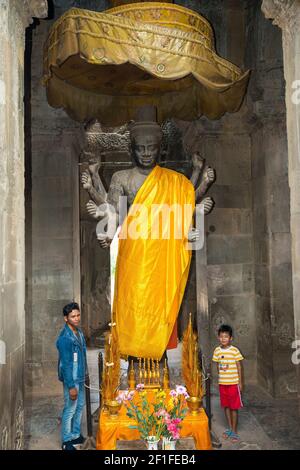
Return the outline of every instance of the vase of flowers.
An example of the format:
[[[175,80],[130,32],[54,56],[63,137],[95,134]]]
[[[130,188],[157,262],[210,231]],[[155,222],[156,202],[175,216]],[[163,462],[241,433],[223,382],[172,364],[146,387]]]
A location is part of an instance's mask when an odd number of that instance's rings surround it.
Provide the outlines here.
[[[126,391],[120,392],[117,399],[124,404],[127,409],[127,416],[136,422],[128,427],[132,429],[137,429],[141,437],[146,443],[148,449],[157,449],[160,438],[160,433],[158,433],[156,416],[154,414],[153,404],[148,398],[147,392],[144,389],[144,384],[138,384],[135,391]]]
[[[180,435],[180,429],[181,423],[187,413],[188,409],[186,407],[186,400],[188,396],[186,388],[178,384],[175,389],[170,390],[168,397],[165,392],[158,395],[158,401],[155,406],[156,416],[161,421],[162,427],[162,435],[163,439],[162,446],[163,450],[174,450],[176,447],[176,443]]]
[[[180,428],[181,423],[187,413],[186,402],[188,395],[185,387],[179,385],[174,389],[168,392],[162,390],[152,393],[145,392],[143,384],[138,384],[135,391],[122,391],[117,399],[125,405],[127,409],[127,416],[136,422],[129,427],[138,430],[142,439],[146,442],[148,449],[157,449],[159,440],[163,437],[163,449],[168,450],[175,449],[176,442],[179,438]]]

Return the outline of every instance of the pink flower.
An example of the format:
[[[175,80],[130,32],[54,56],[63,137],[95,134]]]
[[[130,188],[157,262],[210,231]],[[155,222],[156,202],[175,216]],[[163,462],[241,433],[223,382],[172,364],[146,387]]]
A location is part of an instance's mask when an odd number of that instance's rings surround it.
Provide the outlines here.
[[[187,391],[186,387],[179,385],[176,386],[176,391],[178,395],[185,395],[183,394],[187,393]]]
[[[171,389],[170,394],[172,397],[177,397],[178,395],[177,391],[176,390],[172,390]]]
[[[126,390],[125,391],[121,391],[116,399],[119,403],[126,402],[126,401],[130,401],[132,400],[134,395],[134,391],[130,391]]]
[[[156,416],[158,417],[162,417],[165,419],[163,420],[168,420],[170,417],[169,413],[163,408],[159,409],[156,413]]]
[[[171,421],[171,423],[167,425],[167,429],[171,432],[176,432],[177,430],[177,425],[172,423]]]
[[[144,389],[144,384],[143,383],[138,383],[140,384],[137,384],[136,388],[139,392],[140,391]]]
[[[171,420],[172,424],[176,424],[174,425],[180,424],[182,420],[179,418],[175,418]]]
[[[124,401],[125,397],[125,392],[121,391],[119,391],[119,394],[117,398],[115,399],[120,403],[122,403]]]

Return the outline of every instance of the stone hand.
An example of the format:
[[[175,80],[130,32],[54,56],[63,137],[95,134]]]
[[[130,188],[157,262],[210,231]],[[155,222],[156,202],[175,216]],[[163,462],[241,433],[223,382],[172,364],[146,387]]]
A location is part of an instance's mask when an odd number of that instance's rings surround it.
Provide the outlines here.
[[[211,185],[215,180],[215,170],[213,168],[209,167],[207,167],[204,171],[203,176],[203,180],[207,185]]]
[[[211,197],[207,197],[201,201],[201,205],[202,203],[204,206],[204,214],[207,215],[212,209],[214,205],[214,202],[212,198]]]
[[[200,171],[202,170],[205,160],[198,152],[195,152],[192,156],[192,165],[194,169],[198,169]]]
[[[109,248],[112,241],[109,237],[103,238],[98,237],[99,245],[100,243],[101,248],[105,249]]]
[[[190,242],[194,242],[199,241],[200,237],[200,232],[199,230],[195,228],[191,228],[188,233],[188,241]]]
[[[97,205],[91,200],[90,199],[86,205],[87,211],[91,217],[95,218],[93,219],[98,219],[104,216],[105,215],[103,211],[100,211]]]
[[[81,181],[84,189],[88,190],[87,191],[91,190],[92,186],[93,186],[92,181],[92,179],[90,173],[88,171],[84,171],[81,176]]]
[[[206,193],[209,187],[214,183],[215,179],[215,171],[214,169],[210,167],[206,167],[203,172],[200,179],[201,180],[199,185],[196,189],[195,198],[196,196],[196,201],[200,200]]]

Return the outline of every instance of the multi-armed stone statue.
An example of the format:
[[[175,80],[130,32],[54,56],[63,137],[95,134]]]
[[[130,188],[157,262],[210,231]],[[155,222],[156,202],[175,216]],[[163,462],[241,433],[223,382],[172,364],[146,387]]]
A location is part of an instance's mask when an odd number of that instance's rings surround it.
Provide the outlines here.
[[[181,173],[161,167],[157,163],[159,158],[162,135],[161,127],[152,119],[147,116],[131,125],[130,134],[132,153],[135,165],[133,168],[114,172],[107,194],[99,176],[99,164],[84,172],[81,177],[83,186],[88,192],[91,198],[87,205],[87,212],[96,219],[120,218],[120,197],[127,198],[128,217],[124,221],[119,219],[116,225],[123,224],[119,237],[119,248],[116,273],[113,312],[117,327],[121,353],[129,356],[160,358],[176,334],[174,330],[188,275],[191,257],[191,251],[187,249],[186,241],[193,242],[199,238],[199,233],[192,225],[192,217],[196,202],[203,204],[205,215],[213,209],[213,199],[204,196],[215,179],[215,171],[206,165],[204,159],[197,153],[192,156],[193,171],[190,181]],[[150,215],[141,215],[141,207],[156,207],[158,211],[167,205],[172,209],[189,205],[193,208],[187,223],[188,231],[180,237],[168,236],[149,237]],[[141,222],[141,217],[145,219],[147,236],[134,237],[124,236],[124,227],[129,221],[137,224]],[[103,233],[98,235],[101,248],[109,247],[114,233],[107,235]],[[175,225],[183,224],[179,213],[175,211],[173,220]],[[170,220],[169,217],[167,223],[169,230]]]

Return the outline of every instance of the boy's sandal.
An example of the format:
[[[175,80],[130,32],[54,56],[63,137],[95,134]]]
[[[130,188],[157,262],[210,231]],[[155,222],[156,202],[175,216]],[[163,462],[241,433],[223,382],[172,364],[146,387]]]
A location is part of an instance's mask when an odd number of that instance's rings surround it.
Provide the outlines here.
[[[229,435],[231,442],[236,443],[240,441],[240,437],[238,436],[239,435],[233,432],[231,432],[230,437]]]
[[[231,437],[232,431],[231,429],[228,429],[224,431],[222,435],[223,438],[225,439],[229,439],[230,435]]]

